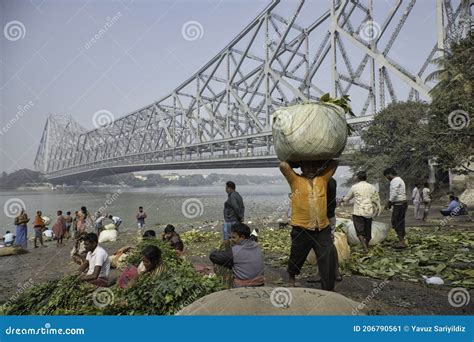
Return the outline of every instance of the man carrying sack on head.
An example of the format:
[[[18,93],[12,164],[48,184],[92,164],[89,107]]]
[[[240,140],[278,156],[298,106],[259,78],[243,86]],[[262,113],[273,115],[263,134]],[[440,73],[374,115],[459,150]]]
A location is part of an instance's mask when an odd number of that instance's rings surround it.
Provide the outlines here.
[[[292,208],[291,224],[292,228],[291,235],[292,242],[288,268],[289,278],[288,287],[295,287],[295,276],[299,274],[309,252],[313,248],[316,255],[319,272],[321,276],[321,285],[323,290],[334,291],[337,264],[333,248],[333,241],[327,211],[327,188],[329,179],[334,175],[338,164],[334,159],[330,161],[303,161],[299,163],[303,174],[299,175],[292,169],[297,165],[284,162],[280,162],[280,170],[288,182],[294,195],[291,202]]]

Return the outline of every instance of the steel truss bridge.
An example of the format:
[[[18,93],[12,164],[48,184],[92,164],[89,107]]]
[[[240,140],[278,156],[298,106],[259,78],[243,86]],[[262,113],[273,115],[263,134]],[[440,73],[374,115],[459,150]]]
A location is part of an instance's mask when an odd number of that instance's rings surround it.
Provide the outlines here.
[[[133,171],[168,169],[274,167],[277,163],[272,143],[272,112],[282,105],[315,100],[328,91],[332,96],[351,95],[357,117],[347,119],[359,131],[369,124],[375,113],[391,102],[399,100],[429,100],[430,86],[424,82],[431,61],[452,38],[465,34],[470,27],[470,0],[428,0],[436,14],[435,26],[419,25],[416,32],[404,28],[407,23],[420,20],[416,13],[417,6],[426,5],[426,1],[406,0],[393,0],[390,9],[386,2],[374,16],[374,0],[291,1],[292,11],[282,10],[284,4],[274,0],[221,51],[193,75],[163,98],[114,121],[103,127],[87,131],[69,116],[50,115],[46,123],[35,161],[35,167],[53,181],[60,182]],[[395,44],[405,41],[409,35],[432,40],[431,48],[426,51],[419,51],[425,58],[416,71],[400,62],[391,53]],[[357,149],[357,138],[349,146]]]

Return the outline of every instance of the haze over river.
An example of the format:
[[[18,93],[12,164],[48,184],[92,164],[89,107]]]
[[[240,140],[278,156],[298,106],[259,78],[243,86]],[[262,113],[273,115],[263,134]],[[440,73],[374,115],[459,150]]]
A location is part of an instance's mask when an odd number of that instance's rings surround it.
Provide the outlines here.
[[[54,219],[58,210],[75,212],[85,205],[91,214],[95,213],[99,208],[103,208],[108,213],[122,217],[123,222],[121,230],[137,229],[135,215],[138,207],[143,206],[148,216],[146,223],[150,225],[171,223],[175,225],[186,224],[207,221],[223,220],[223,204],[227,197],[223,185],[210,186],[180,187],[173,186],[140,188],[121,187],[89,188],[82,187],[73,189],[50,191],[0,191],[0,203],[4,209],[0,211],[0,231],[2,235],[7,230],[14,231],[12,214],[18,207],[18,203],[24,203],[28,214],[31,219],[28,225],[30,229],[34,214],[38,210],[42,210],[44,215]],[[286,214],[286,209],[290,190],[288,184],[260,184],[258,185],[237,185],[237,191],[242,195],[246,209],[246,221],[274,214],[277,208],[282,217]],[[344,195],[347,190],[339,186],[337,193],[338,197]]]

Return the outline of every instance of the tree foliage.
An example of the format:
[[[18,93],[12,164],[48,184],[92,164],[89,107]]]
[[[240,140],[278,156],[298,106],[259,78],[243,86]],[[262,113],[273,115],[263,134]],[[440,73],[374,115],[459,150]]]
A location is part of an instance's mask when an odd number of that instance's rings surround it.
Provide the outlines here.
[[[429,131],[433,139],[429,153],[437,159],[440,168],[445,170],[452,168],[461,167],[461,170],[467,171],[469,170],[461,166],[472,159],[473,151],[472,147],[474,118],[474,101],[473,96],[474,82],[474,36],[472,33],[459,42],[454,42],[450,48],[444,53],[444,57],[433,60],[440,68],[429,76],[430,79],[435,79],[439,81],[431,91],[432,101],[430,106]],[[474,170],[472,162],[468,169]]]
[[[378,182],[382,185],[386,181],[383,176],[383,170],[388,167],[394,167],[407,184],[412,184],[424,181],[428,175],[428,164],[429,154],[427,154],[430,137],[425,133],[428,126],[427,122],[429,105],[421,102],[407,102],[403,103],[393,103],[377,114],[368,129],[362,132],[361,136],[362,142],[362,148],[354,154],[350,169],[355,173],[360,170],[367,170],[369,182]]]

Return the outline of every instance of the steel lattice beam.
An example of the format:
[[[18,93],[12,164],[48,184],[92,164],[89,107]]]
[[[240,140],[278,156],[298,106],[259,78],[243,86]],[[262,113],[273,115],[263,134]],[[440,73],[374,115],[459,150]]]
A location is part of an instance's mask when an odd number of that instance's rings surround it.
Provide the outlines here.
[[[391,82],[395,77],[410,89],[409,98],[421,96],[428,100],[430,87],[422,81],[422,77],[429,63],[451,32],[459,35],[464,31],[456,26],[460,19],[470,17],[464,0],[436,0],[437,26],[438,37],[433,50],[426,52],[427,59],[417,74],[413,74],[390,56],[390,50],[397,39],[403,39],[403,27],[416,6],[416,0],[405,1],[399,0],[379,18],[375,18],[373,12],[373,0],[331,0],[329,8],[307,25],[297,22],[301,13],[317,13],[316,5],[300,0],[291,13],[277,13],[280,6],[279,1],[273,1],[238,35],[222,50],[191,77],[163,98],[113,122],[104,129],[86,131],[70,119],[50,116],[46,124],[34,165],[51,179],[64,179],[107,172],[126,172],[147,169],[188,168],[192,165],[228,167],[252,167],[273,166],[276,159],[273,148],[271,130],[271,113],[282,105],[318,99],[325,91],[337,96],[349,94],[354,90],[363,91],[367,96],[354,111],[360,115],[348,121],[359,125],[369,122],[379,109],[385,108],[387,98],[393,101],[402,98]],[[378,36],[369,42],[362,39],[361,32],[368,19],[381,24]],[[364,55],[361,61],[354,60],[348,49],[360,51]],[[324,86],[320,81],[324,74],[333,80]],[[389,38],[384,46],[379,46],[383,37]],[[330,71],[322,66],[329,61]]]

